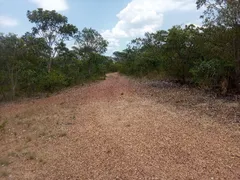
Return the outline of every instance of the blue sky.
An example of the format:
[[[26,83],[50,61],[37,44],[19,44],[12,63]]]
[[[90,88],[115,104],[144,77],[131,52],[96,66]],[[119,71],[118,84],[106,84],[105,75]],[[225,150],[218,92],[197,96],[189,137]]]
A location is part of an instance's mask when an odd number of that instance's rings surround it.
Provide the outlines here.
[[[26,31],[30,31],[33,24],[29,23],[26,14],[27,10],[33,10],[40,7],[44,9],[52,10],[55,9],[60,13],[68,17],[69,22],[77,26],[80,30],[86,27],[92,27],[101,33],[103,37],[109,41],[109,45],[107,54],[110,55],[115,51],[124,49],[129,41],[134,38],[143,36],[145,32],[154,32],[157,30],[164,29],[166,30],[170,28],[174,25],[181,25],[193,23],[198,25],[202,23],[199,19],[201,12],[196,9],[195,0],[0,0],[0,32],[6,33],[11,32],[22,36]]]

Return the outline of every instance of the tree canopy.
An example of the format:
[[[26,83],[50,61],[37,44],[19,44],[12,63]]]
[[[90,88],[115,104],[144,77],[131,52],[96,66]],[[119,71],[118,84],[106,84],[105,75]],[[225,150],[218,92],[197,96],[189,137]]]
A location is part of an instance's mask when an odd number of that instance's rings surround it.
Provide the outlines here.
[[[146,77],[158,79],[165,79],[178,82],[191,84],[205,89],[209,89],[225,95],[228,92],[240,92],[240,0],[196,0],[196,9],[204,8],[204,12],[202,16],[203,22],[202,26],[186,25],[176,25],[167,30],[159,29],[155,32],[146,32],[144,36],[137,37],[130,42],[124,50],[114,52],[113,57],[108,57],[103,54],[107,51],[108,43],[97,30],[90,28],[85,28],[79,32],[77,27],[69,23],[67,17],[62,15],[55,11],[44,10],[40,8],[32,11],[27,11],[27,17],[34,25],[31,31],[26,33],[20,37],[15,34],[0,34],[0,100],[5,99],[12,99],[17,96],[35,94],[41,92],[52,92],[61,88],[77,84],[81,84],[87,81],[99,78],[104,78],[106,72],[115,71],[117,70],[122,73],[138,77]],[[71,39],[75,39],[75,44],[71,49],[67,45],[67,41]]]
[[[56,54],[56,49],[55,49],[58,45],[60,43],[66,41],[64,40],[69,40],[69,38],[74,36],[78,30],[76,26],[73,25],[68,23],[68,18],[58,13],[54,10],[50,11],[48,10],[44,10],[40,7],[39,9],[31,11],[27,11],[27,16],[30,22],[35,24],[35,27],[32,28],[32,33],[34,36],[44,38],[51,50],[49,54],[48,70],[50,73],[52,63],[52,59]]]
[[[40,9],[31,11],[27,11],[27,16],[30,22],[34,23],[34,26],[31,32],[27,32],[21,37],[15,34],[0,34],[0,101],[13,99],[17,96],[28,95],[33,95],[42,92],[52,92],[66,86],[70,86],[76,84],[81,84],[87,81],[105,77],[105,73],[114,69],[112,60],[104,56],[103,54],[107,49],[107,43],[96,30],[84,28],[83,32],[78,32],[78,27],[68,23],[67,17],[60,14],[55,11],[51,11]],[[76,37],[80,48],[90,55],[84,57],[84,61],[79,57],[79,53],[72,49],[66,46],[66,41]],[[88,70],[90,64],[91,70],[91,75]]]
[[[103,38],[97,31],[91,28],[84,28],[82,31],[78,32],[76,36],[75,37],[75,43],[77,48],[83,53],[97,53],[102,54],[106,52],[108,44],[109,43],[105,40]]]

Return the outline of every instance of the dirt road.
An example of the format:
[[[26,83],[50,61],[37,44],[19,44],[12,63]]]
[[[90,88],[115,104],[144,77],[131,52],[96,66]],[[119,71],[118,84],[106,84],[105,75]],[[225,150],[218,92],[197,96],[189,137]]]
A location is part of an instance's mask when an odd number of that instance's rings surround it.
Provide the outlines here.
[[[67,179],[126,180],[142,179],[149,180],[180,179],[201,179],[205,180],[220,179],[240,179],[240,133],[236,125],[227,125],[217,122],[217,119],[206,114],[198,115],[187,109],[178,109],[170,103],[161,103],[149,89],[141,90],[141,85],[115,73],[109,74],[106,80],[90,84],[86,86],[72,88],[53,96],[43,99],[27,100],[20,103],[12,103],[0,106],[0,122],[7,121],[6,127],[2,128],[0,135],[0,179],[38,180],[42,179],[46,180],[51,179],[58,180]],[[159,94],[160,97],[166,94]]]

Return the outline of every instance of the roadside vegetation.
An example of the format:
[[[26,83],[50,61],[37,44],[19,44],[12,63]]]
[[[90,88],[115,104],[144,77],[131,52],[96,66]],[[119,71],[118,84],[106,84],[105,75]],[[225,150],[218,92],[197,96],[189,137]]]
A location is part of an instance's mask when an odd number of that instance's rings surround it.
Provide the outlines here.
[[[114,52],[114,57],[108,57],[104,55],[107,50],[108,43],[95,29],[87,28],[80,30],[75,26],[68,23],[68,18],[54,11],[39,9],[27,12],[27,17],[33,25],[33,29],[22,36],[14,34],[0,34],[0,101],[11,101],[23,97],[29,97],[52,93],[67,87],[72,87],[46,98],[31,98],[11,103],[0,103],[0,179],[160,179],[239,179],[240,137],[239,129],[240,121],[240,105],[238,95],[224,98],[215,98],[216,93],[205,93],[202,88],[223,95],[240,92],[240,0],[197,0],[197,8],[206,7],[203,17],[204,23],[201,27],[195,25],[175,26],[168,30],[159,30],[153,33],[146,33],[144,37],[133,39],[125,50]],[[82,84],[107,78],[106,80],[84,86]],[[74,43],[73,47],[68,46],[70,40]],[[200,88],[193,88],[189,84]]]
[[[115,59],[118,67],[121,73],[138,77],[147,77],[161,79],[168,79],[177,81],[184,84],[186,83],[196,85],[204,89],[216,91],[220,94],[225,95],[229,92],[235,92],[240,90],[240,1],[236,0],[231,1],[221,0],[197,0],[197,9],[204,8],[205,10],[202,17],[203,21],[203,26],[197,26],[192,24],[188,25],[174,26],[170,29],[166,31],[162,30],[152,33],[147,32],[143,38],[136,38],[129,43],[126,49],[121,52],[114,52]]]
[[[20,37],[18,35],[10,33],[8,34],[0,34],[0,100],[12,100],[18,96],[30,96],[44,92],[52,92],[60,89],[66,87],[105,77],[105,72],[114,71],[113,62],[110,58],[103,55],[107,51],[108,42],[95,30],[91,28],[85,28],[80,32],[77,27],[68,23],[68,18],[54,11],[50,11],[41,9],[36,10],[27,12],[27,17],[32,24],[33,22],[33,27],[31,31],[26,33]],[[69,47],[65,44],[70,40],[75,43],[73,48]]]
[[[193,24],[187,25],[177,25],[168,30],[159,30],[155,32],[146,32],[144,37],[133,39],[123,51],[117,51],[113,53],[113,57],[108,57],[104,55],[107,50],[108,42],[103,38],[99,32],[91,28],[85,28],[81,30],[68,22],[68,18],[54,11],[39,9],[27,12],[27,17],[33,25],[34,28],[20,37],[15,34],[0,34],[0,100],[12,100],[16,97],[21,96],[30,96],[45,92],[53,92],[62,88],[98,79],[104,79],[107,72],[113,72],[118,71],[127,75],[131,75],[137,77],[146,77],[156,79],[165,79],[179,82],[183,84],[189,84],[225,95],[228,93],[235,93],[240,91],[240,1],[236,0],[231,1],[221,0],[196,0],[197,9],[204,8],[205,10],[201,17],[203,20],[203,26],[198,26]],[[73,48],[66,44],[69,40],[75,42]]]

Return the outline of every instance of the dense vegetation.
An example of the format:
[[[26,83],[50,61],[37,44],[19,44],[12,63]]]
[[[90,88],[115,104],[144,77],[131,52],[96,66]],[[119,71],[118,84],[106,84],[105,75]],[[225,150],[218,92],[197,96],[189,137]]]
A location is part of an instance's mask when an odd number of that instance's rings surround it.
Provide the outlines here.
[[[78,31],[77,27],[68,23],[68,18],[54,11],[45,11],[41,8],[36,10],[27,12],[27,16],[30,22],[34,24],[32,31],[27,33],[21,37],[19,37],[15,34],[0,34],[0,100],[9,100],[13,99],[17,96],[24,95],[32,95],[41,92],[52,92],[63,87],[69,86],[91,80],[105,77],[106,72],[113,70],[113,60],[101,54],[106,52],[108,44],[96,30],[85,28],[81,31]],[[66,45],[66,40],[75,40],[75,46],[70,50]]]
[[[0,34],[0,100],[4,99],[9,100],[21,95],[31,95],[41,92],[52,92],[60,88],[82,83],[87,81],[104,77],[106,72],[119,70],[122,73],[139,77],[167,78],[172,80],[176,80],[182,83],[191,83],[201,87],[213,90],[218,90],[221,94],[225,94],[230,90],[235,90],[240,91],[240,0],[196,0],[197,8],[204,7],[205,11],[202,17],[204,21],[203,26],[186,25],[185,27],[179,26],[175,26],[168,30],[159,30],[154,33],[146,33],[145,37],[133,39],[124,51],[120,52],[114,52],[115,64],[111,58],[102,55],[107,51],[108,42],[95,30],[91,28],[85,28],[80,32],[76,26],[68,23],[68,18],[54,11],[39,9],[27,12],[27,17],[34,26],[31,32],[27,32],[21,38],[15,34]],[[69,40],[75,40],[75,46],[69,49],[65,43]]]
[[[137,38],[131,41],[127,48],[121,52],[115,52],[114,55],[118,65],[120,72],[130,75],[141,77],[145,76],[171,79],[179,81],[183,83],[191,83],[199,86],[205,88],[216,90],[222,94],[226,94],[228,90],[240,90],[240,0],[234,0],[230,1],[224,0],[197,0],[197,8],[205,7],[204,13],[202,17],[204,22],[202,27],[197,27],[193,25],[179,26],[175,26],[168,30],[169,31],[160,30],[154,33],[146,33],[144,38]]]

